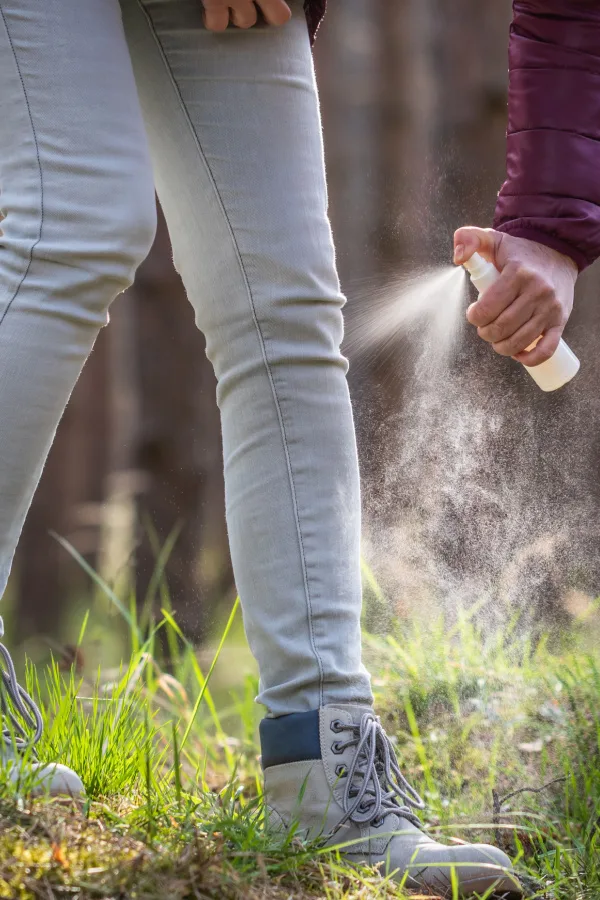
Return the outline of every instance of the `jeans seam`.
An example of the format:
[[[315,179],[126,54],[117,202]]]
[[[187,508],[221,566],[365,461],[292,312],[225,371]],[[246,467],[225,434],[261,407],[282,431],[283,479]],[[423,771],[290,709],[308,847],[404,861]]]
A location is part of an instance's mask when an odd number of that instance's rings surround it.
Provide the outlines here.
[[[164,63],[180,106],[196,145],[201,159],[209,176],[213,189],[228,228],[246,291],[256,332],[258,339],[277,414],[284,451],[294,514],[297,535],[299,543],[310,639],[311,646],[319,672],[319,706],[323,706],[324,690],[324,674],[323,663],[316,646],[313,624],[313,614],[306,559],[295,484],[284,417],[267,353],[265,340],[258,317],[252,291],[239,246],[230,220],[220,194],[211,168],[202,147],[199,136],[193,126],[170,65],[162,46],[150,15],[143,6],[142,0],[136,0],[138,7],[146,19],[157,47]]]
[[[44,219],[44,181],[40,155],[39,144],[27,91],[8,24],[3,8],[0,3],[0,12],[4,25],[21,84],[33,136],[39,177],[40,193],[40,207],[39,230],[38,235],[31,245],[29,252],[29,257],[25,271],[6,307],[0,318],[0,327],[4,321],[23,284],[29,273],[33,260],[34,250],[41,241]],[[6,211],[8,216],[10,211]]]

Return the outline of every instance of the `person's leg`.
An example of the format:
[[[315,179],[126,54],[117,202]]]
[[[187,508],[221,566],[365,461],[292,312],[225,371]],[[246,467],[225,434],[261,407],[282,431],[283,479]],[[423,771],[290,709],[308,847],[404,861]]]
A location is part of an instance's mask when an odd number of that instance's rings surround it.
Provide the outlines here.
[[[0,205],[4,211],[0,255],[0,596],[5,588],[15,547],[59,420],[76,379],[100,329],[106,323],[109,304],[131,281],[136,268],[149,251],[155,227],[153,179],[144,129],[117,0],[0,0]],[[4,670],[4,689],[14,693],[11,674]],[[6,732],[0,744],[11,745],[11,736]]]
[[[231,31],[217,37],[203,28],[201,2],[123,0],[124,21],[150,141],[158,190],[170,230],[176,262],[197,315],[218,380],[218,397],[222,418],[228,526],[233,564],[249,641],[260,667],[261,701],[273,715],[307,711],[332,702],[372,704],[369,679],[361,663],[360,495],[356,447],[345,360],[341,354],[343,296],[340,291],[328,218],[319,109],[305,19],[297,2],[294,20],[281,30]]]
[[[413,886],[451,890],[453,866],[462,893],[485,892],[494,884],[508,892],[517,882],[501,868],[511,863],[500,851],[484,846],[448,848],[423,835],[411,807],[423,808],[419,797],[402,777],[391,744],[372,711],[369,679],[361,663],[360,503],[357,458],[345,363],[340,353],[343,299],[340,293],[328,220],[317,93],[301,0],[291,0],[295,19],[281,30],[230,31],[218,36],[203,30],[201,3],[189,0],[122,0],[125,25],[153,153],[157,184],[173,240],[175,259],[197,314],[216,373],[223,428],[228,521],[235,574],[242,601],[248,637],[259,664],[262,701],[272,714],[260,725],[266,793],[271,822],[286,829],[295,818],[305,832],[332,831],[331,841],[356,840],[347,855],[383,865]]]

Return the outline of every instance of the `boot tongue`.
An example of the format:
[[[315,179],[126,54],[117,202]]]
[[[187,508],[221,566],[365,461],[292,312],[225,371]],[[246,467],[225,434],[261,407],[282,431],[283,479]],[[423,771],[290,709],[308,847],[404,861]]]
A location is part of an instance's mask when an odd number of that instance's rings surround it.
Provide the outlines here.
[[[343,713],[343,718],[345,722],[349,721],[346,717],[350,715],[353,724],[360,725],[363,715],[367,713],[375,715],[373,708],[367,705],[345,704],[340,703],[328,705],[323,708],[323,712],[331,715],[331,718],[334,719],[338,713]]]
[[[340,739],[331,743],[329,753],[324,752],[325,766],[336,773],[337,781],[329,776],[336,798],[344,808],[347,818],[360,825],[367,825],[373,820],[392,814],[400,816],[419,828],[419,821],[413,810],[425,808],[423,801],[402,774],[389,739],[371,707],[355,704],[338,704],[321,708],[321,734],[323,748],[327,746],[326,736],[329,730],[339,734]]]

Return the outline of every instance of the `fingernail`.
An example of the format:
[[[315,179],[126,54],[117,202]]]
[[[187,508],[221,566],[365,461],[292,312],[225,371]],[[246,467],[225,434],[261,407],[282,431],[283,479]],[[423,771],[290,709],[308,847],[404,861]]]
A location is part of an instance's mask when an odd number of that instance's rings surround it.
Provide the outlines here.
[[[464,253],[464,245],[460,244],[455,247],[454,254],[454,262],[459,265],[462,261]]]
[[[466,316],[468,320],[469,318],[469,314],[476,304],[477,303],[473,303],[469,305],[466,311]]]

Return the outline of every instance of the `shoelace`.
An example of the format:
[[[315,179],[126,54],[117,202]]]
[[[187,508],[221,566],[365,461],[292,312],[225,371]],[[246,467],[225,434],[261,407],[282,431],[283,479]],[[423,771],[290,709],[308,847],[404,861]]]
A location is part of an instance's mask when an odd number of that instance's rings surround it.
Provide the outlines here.
[[[421,828],[421,822],[412,809],[425,810],[425,804],[417,792],[408,782],[402,773],[394,750],[389,739],[378,718],[371,713],[365,711],[358,726],[337,721],[335,731],[340,732],[348,730],[353,732],[353,737],[345,742],[338,742],[338,753],[352,746],[356,746],[356,752],[346,775],[347,779],[343,800],[345,814],[339,825],[349,820],[357,824],[378,823],[383,821],[386,815],[395,814]]]
[[[13,662],[9,653],[5,646],[0,642],[0,710],[3,720],[8,720],[8,724],[3,724],[1,735],[0,754],[3,748],[22,750],[29,747],[33,747],[39,740],[43,731],[43,720],[39,709],[32,697],[24,690],[18,682]],[[4,634],[4,625],[0,616],[0,639]],[[27,729],[31,729],[33,734],[29,735]]]

